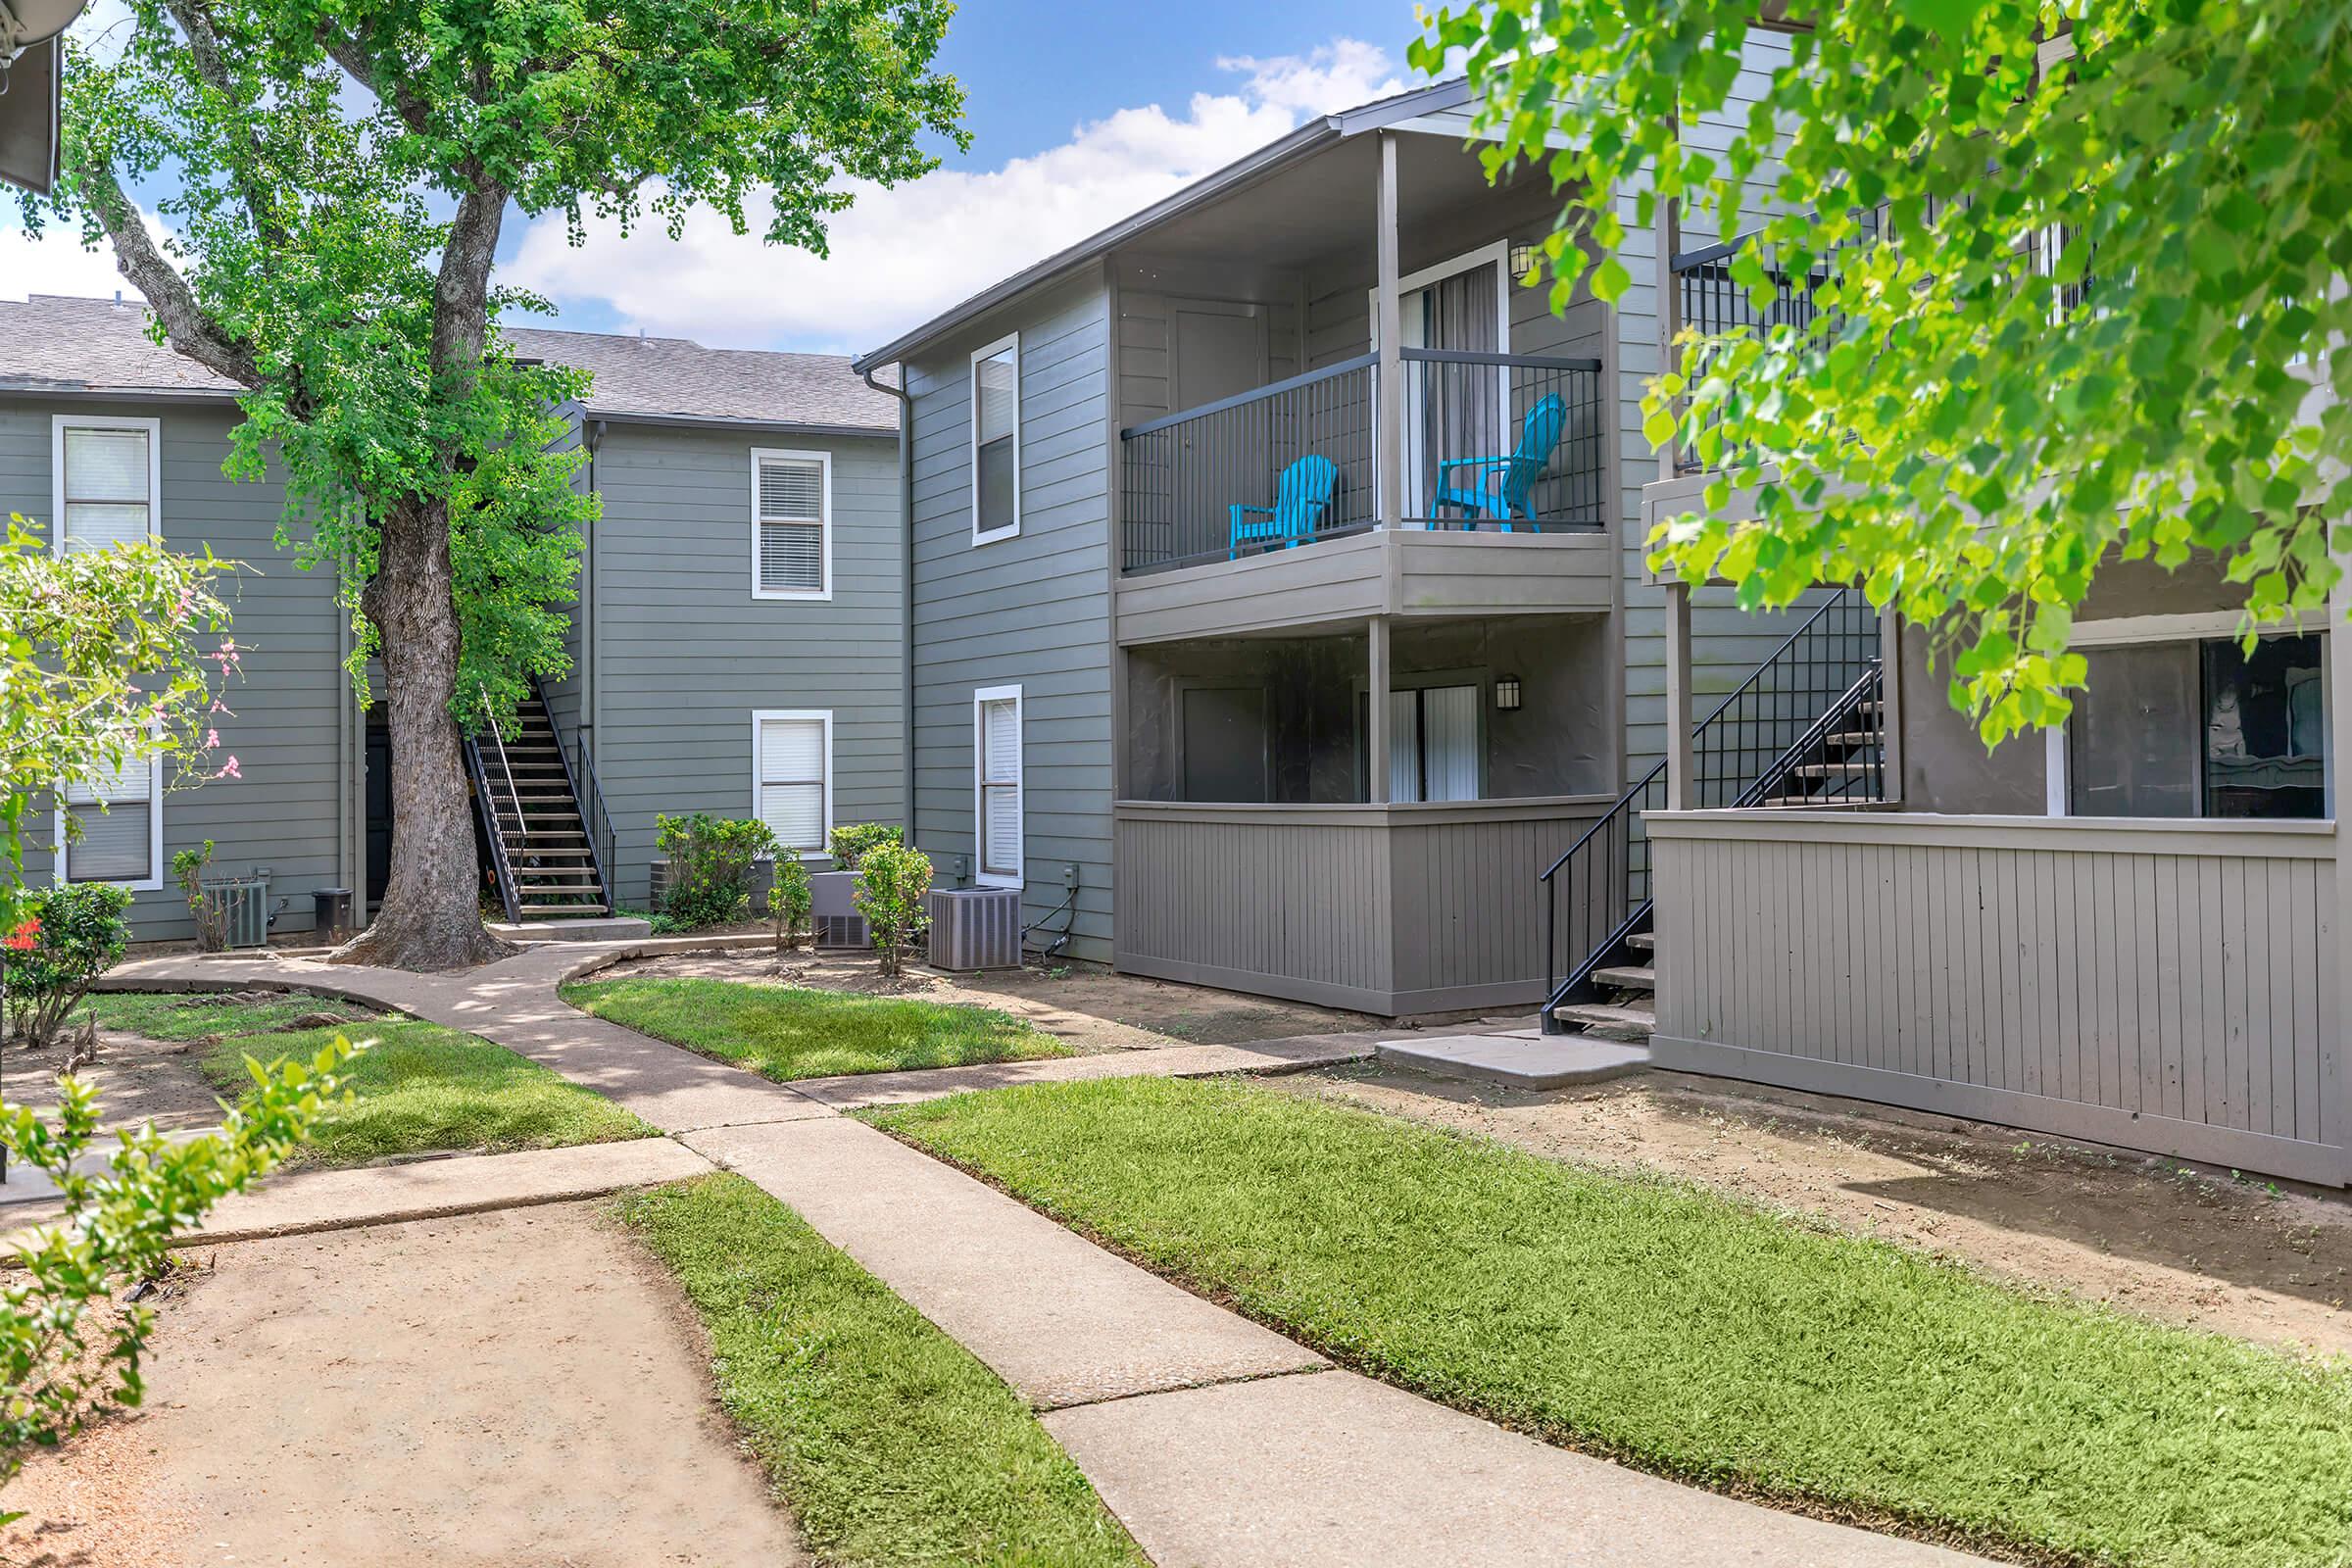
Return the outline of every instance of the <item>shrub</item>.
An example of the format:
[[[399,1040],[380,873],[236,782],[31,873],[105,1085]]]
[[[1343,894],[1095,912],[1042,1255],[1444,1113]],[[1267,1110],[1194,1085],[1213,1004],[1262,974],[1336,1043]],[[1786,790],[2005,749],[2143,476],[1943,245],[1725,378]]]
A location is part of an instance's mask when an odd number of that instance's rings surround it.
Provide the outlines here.
[[[215,842],[207,838],[198,849],[183,850],[173,855],[171,864],[173,875],[183,894],[195,924],[197,945],[201,952],[218,952],[224,950],[227,944],[225,907],[205,898],[202,885],[205,873],[210,868]]]
[[[776,858],[770,895],[770,910],[774,920],[775,946],[778,952],[796,951],[808,932],[812,906],[812,893],[808,871],[798,856],[780,849]]]
[[[669,860],[669,880],[663,903],[663,911],[685,928],[699,928],[740,919],[749,911],[755,862],[775,847],[772,831],[761,821],[716,818],[700,812],[685,817],[658,816],[658,846]]]
[[[867,919],[881,973],[889,977],[901,974],[904,949],[919,937],[927,922],[925,902],[932,878],[932,864],[921,852],[893,842],[874,845],[862,853],[853,897],[857,909]]]
[[[829,854],[836,870],[857,871],[869,852],[882,846],[900,846],[903,842],[902,829],[893,825],[867,823],[838,827],[832,830],[829,841]]]
[[[72,883],[29,894],[22,902],[28,916],[38,924],[29,949],[16,954],[6,966],[10,1032],[39,1047],[56,1041],[67,1017],[100,975],[123,956],[129,934],[124,915],[132,900],[128,891],[104,883]]]

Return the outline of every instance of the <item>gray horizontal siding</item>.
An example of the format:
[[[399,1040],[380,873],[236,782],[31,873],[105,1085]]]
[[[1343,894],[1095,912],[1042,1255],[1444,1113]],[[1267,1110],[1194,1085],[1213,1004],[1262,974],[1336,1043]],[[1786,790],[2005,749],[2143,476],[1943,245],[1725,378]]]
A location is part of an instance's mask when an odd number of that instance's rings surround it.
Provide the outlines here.
[[[284,500],[279,482],[234,483],[221,474],[229,433],[240,416],[233,410],[169,405],[46,404],[34,399],[0,398],[0,512],[17,512],[47,526],[53,521],[52,415],[61,414],[160,418],[161,422],[159,521],[164,540],[174,549],[210,548],[244,566],[222,588],[233,614],[231,633],[243,650],[243,679],[225,690],[228,711],[215,717],[221,741],[214,762],[235,756],[243,776],[167,792],[163,805],[165,889],[136,894],[131,914],[137,940],[186,940],[195,934],[184,904],[168,879],[170,855],[214,839],[217,874],[271,873],[272,895],[292,900],[277,924],[279,932],[310,929],[314,909],[308,892],[354,874],[338,865],[339,706],[353,700],[338,662],[340,621],[331,567],[308,572],[273,542]],[[49,855],[37,850],[27,858],[27,880],[43,882],[52,874]],[[32,825],[45,841],[49,818],[43,813]]]
[[[897,446],[894,440],[760,436],[711,429],[615,424],[597,447],[594,477],[604,508],[590,544],[595,557],[593,744],[598,774],[619,845],[613,882],[620,903],[639,906],[647,900],[657,815],[705,811],[736,818],[754,815],[751,713],[762,710],[819,710],[833,712],[833,820],[904,823],[902,581]],[[751,595],[751,487],[754,448],[822,451],[831,455],[832,594],[830,601],[756,599]]]
[[[973,854],[973,691],[984,686],[1020,685],[1024,702],[1026,919],[1038,920],[1062,905],[1059,865],[1080,865],[1075,954],[1108,960],[1112,895],[1108,522],[1109,318],[1105,291],[1091,277],[1045,291],[973,332],[949,340],[906,368],[912,407],[913,659],[916,840],[934,858]],[[977,547],[972,544],[968,355],[1017,327],[1020,337],[1020,534]]]

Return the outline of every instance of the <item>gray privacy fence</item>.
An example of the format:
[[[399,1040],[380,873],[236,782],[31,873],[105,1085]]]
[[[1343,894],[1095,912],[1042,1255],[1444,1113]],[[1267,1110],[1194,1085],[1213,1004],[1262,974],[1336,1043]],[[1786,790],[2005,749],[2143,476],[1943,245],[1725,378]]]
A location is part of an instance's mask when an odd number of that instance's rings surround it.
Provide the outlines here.
[[[1237,553],[1232,528],[1232,507],[1277,508],[1285,472],[1302,458],[1318,455],[1333,464],[1337,479],[1300,538],[1275,545],[1258,538],[1237,548],[1244,556],[1360,532],[1379,523],[1377,356],[1366,355],[1209,405],[1130,427],[1121,435],[1122,570],[1134,572],[1225,561]],[[1402,517],[1435,527],[1544,532],[1599,528],[1604,520],[1603,403],[1597,360],[1403,349]],[[1479,493],[1489,504],[1473,509],[1446,502],[1446,491]],[[1530,441],[1531,417],[1553,439]]]
[[[2333,825],[1931,816],[1917,813],[1652,813],[1648,821],[1657,889],[1657,1064],[1968,1116],[2311,1181],[2350,1182]]]

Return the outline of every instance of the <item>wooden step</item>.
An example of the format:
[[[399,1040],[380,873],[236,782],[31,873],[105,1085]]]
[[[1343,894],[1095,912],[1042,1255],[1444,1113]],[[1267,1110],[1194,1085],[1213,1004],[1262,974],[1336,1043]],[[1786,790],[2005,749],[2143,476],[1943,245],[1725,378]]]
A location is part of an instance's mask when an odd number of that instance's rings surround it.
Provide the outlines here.
[[[1627,937],[1628,944],[1637,951],[1645,953],[1654,952],[1655,942],[1655,932],[1640,932]]]
[[[1594,970],[1591,977],[1595,983],[1626,990],[1654,991],[1655,985],[1654,969],[1646,966],[1604,966]]]
[[[1552,1009],[1553,1018],[1574,1024],[1586,1032],[1606,1039],[1629,1040],[1645,1040],[1656,1031],[1654,1014],[1651,1009],[1599,1004],[1564,1004]]]

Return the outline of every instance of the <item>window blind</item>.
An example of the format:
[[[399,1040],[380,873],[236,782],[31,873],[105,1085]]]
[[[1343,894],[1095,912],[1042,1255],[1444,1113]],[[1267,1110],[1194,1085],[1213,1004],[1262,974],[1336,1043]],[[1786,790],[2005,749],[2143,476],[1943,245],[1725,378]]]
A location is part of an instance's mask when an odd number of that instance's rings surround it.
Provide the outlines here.
[[[759,466],[759,587],[762,592],[824,592],[825,465],[813,459],[760,459]]]

